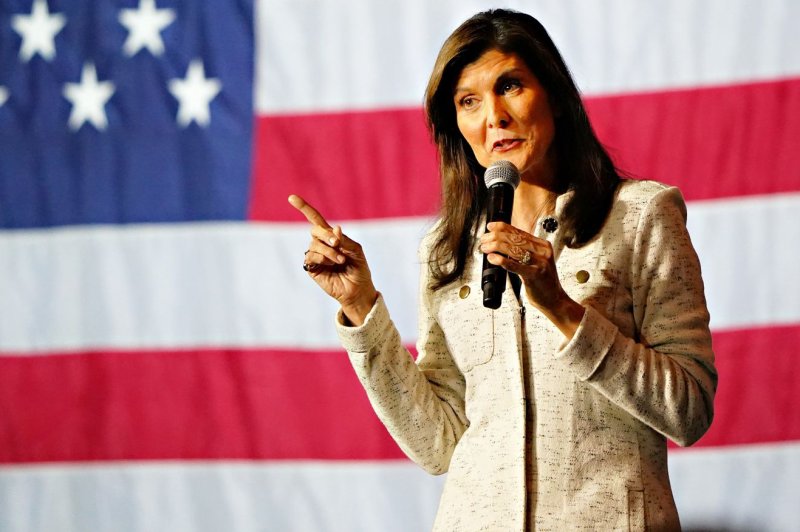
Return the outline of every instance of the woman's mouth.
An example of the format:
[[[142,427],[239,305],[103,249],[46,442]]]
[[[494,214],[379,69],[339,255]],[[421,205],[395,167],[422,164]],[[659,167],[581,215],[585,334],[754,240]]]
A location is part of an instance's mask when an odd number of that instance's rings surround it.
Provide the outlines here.
[[[515,148],[522,142],[521,139],[502,139],[494,142],[492,146],[492,151],[497,152],[505,152]]]

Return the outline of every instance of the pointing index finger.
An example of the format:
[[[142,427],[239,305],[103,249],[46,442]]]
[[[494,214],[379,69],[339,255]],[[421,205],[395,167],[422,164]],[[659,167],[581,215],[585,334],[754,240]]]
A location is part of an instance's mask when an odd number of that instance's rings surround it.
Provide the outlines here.
[[[329,230],[331,227],[322,215],[312,206],[301,197],[293,194],[289,196],[288,201],[291,205],[302,213],[311,224],[322,227]]]

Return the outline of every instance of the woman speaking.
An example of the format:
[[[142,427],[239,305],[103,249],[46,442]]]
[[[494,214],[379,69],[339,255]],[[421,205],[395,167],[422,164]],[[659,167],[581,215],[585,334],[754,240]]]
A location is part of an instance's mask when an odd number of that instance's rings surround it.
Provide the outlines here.
[[[419,331],[416,360],[404,349],[360,247],[297,195],[288,200],[310,220],[312,238],[302,266],[319,286],[342,305],[337,320],[339,336],[378,416],[407,455],[432,474],[448,472],[435,523],[435,530],[674,530],[680,527],[667,472],[667,439],[688,446],[703,435],[712,421],[716,376],[699,263],[685,226],[686,210],[680,191],[657,182],[622,179],[591,128],[578,91],[561,56],[543,26],[530,15],[494,9],[471,17],[451,34],[440,51],[427,87],[425,107],[429,128],[438,149],[443,203],[439,219],[420,245]],[[483,174],[500,163],[519,172],[509,223],[487,220],[488,193]],[[484,256],[489,265],[502,267],[508,279],[497,309],[484,307],[481,289]]]

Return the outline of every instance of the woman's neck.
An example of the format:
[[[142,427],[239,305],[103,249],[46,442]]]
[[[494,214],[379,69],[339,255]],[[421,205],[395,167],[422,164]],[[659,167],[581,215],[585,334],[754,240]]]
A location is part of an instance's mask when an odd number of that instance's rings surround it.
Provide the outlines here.
[[[557,161],[555,155],[555,148],[551,147],[544,159],[521,173],[521,180],[515,192],[512,214],[512,225],[529,233],[533,233],[534,226],[542,216],[553,212],[557,195]]]
[[[512,225],[527,232],[533,232],[533,227],[541,216],[552,213],[555,206],[555,199],[557,195],[553,187],[544,186],[523,180],[520,183],[515,192],[513,209],[512,214]]]

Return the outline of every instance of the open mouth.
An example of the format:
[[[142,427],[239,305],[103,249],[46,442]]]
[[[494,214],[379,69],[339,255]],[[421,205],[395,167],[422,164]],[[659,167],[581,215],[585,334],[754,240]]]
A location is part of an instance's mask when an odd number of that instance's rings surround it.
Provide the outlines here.
[[[493,151],[502,152],[507,151],[516,147],[521,143],[521,139],[503,139],[493,143],[492,148]]]

